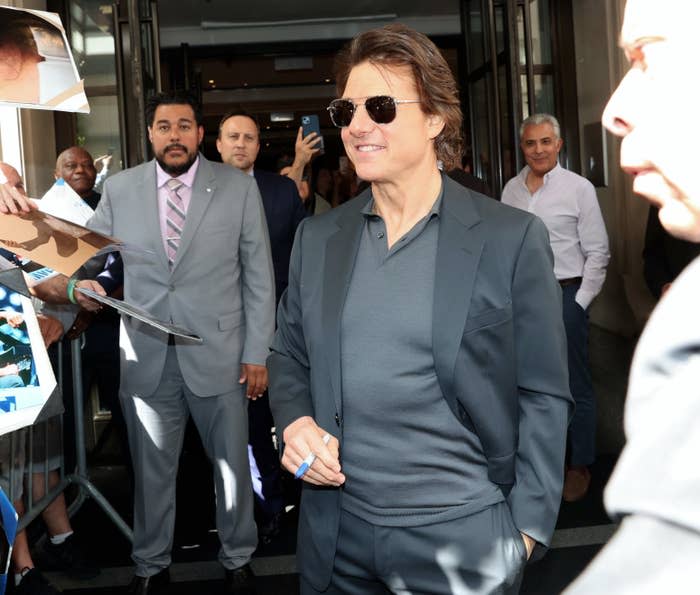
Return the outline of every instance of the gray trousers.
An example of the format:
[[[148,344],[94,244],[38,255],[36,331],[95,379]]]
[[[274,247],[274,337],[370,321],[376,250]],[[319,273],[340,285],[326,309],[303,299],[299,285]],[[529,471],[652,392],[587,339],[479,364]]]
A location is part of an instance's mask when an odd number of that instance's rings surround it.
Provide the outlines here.
[[[472,515],[444,522],[414,527],[389,527],[373,525],[343,510],[330,588],[321,592],[316,590],[301,577],[301,595],[385,595],[389,593],[404,595],[430,595],[515,594],[519,589],[526,560],[526,549],[520,533],[514,526],[507,503],[501,502]]]
[[[205,450],[213,465],[216,497],[216,522],[221,545],[219,560],[226,569],[238,568],[248,562],[257,544],[257,532],[253,516],[253,495],[247,453],[248,432],[247,401],[242,387],[216,396],[201,398],[188,389],[181,375],[174,347],[170,346],[161,380],[155,393],[146,397],[124,393],[120,395],[127,427],[135,478],[134,511],[134,541],[132,555],[138,576],[150,576],[170,565],[174,531],[176,480],[180,452],[189,415],[193,418]],[[186,514],[198,514],[199,511],[182,511]]]

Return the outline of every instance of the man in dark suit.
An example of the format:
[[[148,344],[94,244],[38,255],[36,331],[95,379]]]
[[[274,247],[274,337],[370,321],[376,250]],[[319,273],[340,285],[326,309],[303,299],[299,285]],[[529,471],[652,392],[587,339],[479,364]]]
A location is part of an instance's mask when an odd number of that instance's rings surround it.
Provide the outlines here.
[[[670,288],[672,283],[680,274],[700,253],[700,244],[684,240],[676,237],[664,229],[659,220],[659,210],[657,206],[650,204],[648,215],[643,253],[644,267],[644,277],[648,288],[657,300]]]
[[[241,110],[235,110],[224,115],[220,121],[217,148],[224,162],[254,177],[259,187],[268,227],[275,278],[276,304],[287,287],[290,256],[297,227],[306,214],[295,183],[287,177],[253,168],[260,149],[259,127],[252,116]],[[267,392],[263,397],[249,404],[249,441],[252,451],[250,458],[254,489],[259,512],[262,517],[259,531],[262,541],[269,541],[279,533],[284,508],[279,457],[271,438],[272,418]]]
[[[393,592],[435,593],[517,593],[526,560],[538,543],[545,548],[553,534],[562,490],[566,430],[573,403],[568,389],[565,334],[561,317],[561,292],[554,276],[547,231],[540,219],[463,188],[439,171],[438,159],[448,171],[460,161],[462,119],[456,84],[447,63],[429,38],[398,23],[358,35],[337,58],[337,96],[328,109],[360,178],[372,184],[364,193],[340,207],[301,223],[291,257],[289,286],[278,307],[278,327],[269,361],[272,412],[284,442],[283,465],[303,479],[297,554],[303,594],[354,595]]]

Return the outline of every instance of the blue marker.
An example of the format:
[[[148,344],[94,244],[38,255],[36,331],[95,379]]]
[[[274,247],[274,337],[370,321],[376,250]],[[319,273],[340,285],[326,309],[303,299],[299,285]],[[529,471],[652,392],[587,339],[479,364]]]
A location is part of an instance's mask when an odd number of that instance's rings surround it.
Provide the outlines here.
[[[295,479],[300,479],[309,469],[311,467],[317,456],[315,453],[310,453],[303,461],[296,471],[294,475]],[[330,434],[326,433],[322,439],[324,444],[327,445],[330,440]]]

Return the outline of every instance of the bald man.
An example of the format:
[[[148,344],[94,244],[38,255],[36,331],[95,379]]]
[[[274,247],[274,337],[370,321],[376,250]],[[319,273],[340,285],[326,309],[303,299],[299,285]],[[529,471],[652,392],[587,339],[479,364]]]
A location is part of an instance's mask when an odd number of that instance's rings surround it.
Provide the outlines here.
[[[93,190],[97,174],[92,156],[84,148],[76,146],[72,146],[60,153],[57,159],[54,175],[56,179],[61,178],[94,210],[96,208],[101,195]]]
[[[122,458],[130,470],[131,464],[127,442],[126,427],[118,397],[120,367],[119,360],[119,313],[111,308],[106,308],[95,314],[81,314],[76,319],[69,335],[73,338],[83,330],[85,343],[82,352],[83,387],[88,393],[92,384],[96,384],[103,403],[108,406],[112,414],[112,426],[118,433]],[[101,195],[94,190],[97,173],[91,154],[82,147],[72,146],[58,154],[54,175],[56,179],[62,178],[93,210],[97,208]],[[64,445],[67,467],[75,461],[74,443],[72,438],[73,418],[70,414],[66,419],[67,429],[64,433]],[[65,365],[64,374],[72,375],[69,357],[64,357]],[[110,266],[121,267],[121,258],[116,252]],[[72,399],[67,398],[66,408],[72,414]],[[117,290],[121,296],[121,282],[119,282]]]

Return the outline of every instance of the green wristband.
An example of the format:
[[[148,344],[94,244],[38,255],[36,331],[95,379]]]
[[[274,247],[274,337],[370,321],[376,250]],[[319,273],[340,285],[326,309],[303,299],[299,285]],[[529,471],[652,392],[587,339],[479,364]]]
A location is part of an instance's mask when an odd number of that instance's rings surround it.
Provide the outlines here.
[[[77,279],[71,278],[68,282],[66,290],[67,296],[71,303],[76,304],[78,303],[74,295],[74,290],[77,283]]]

